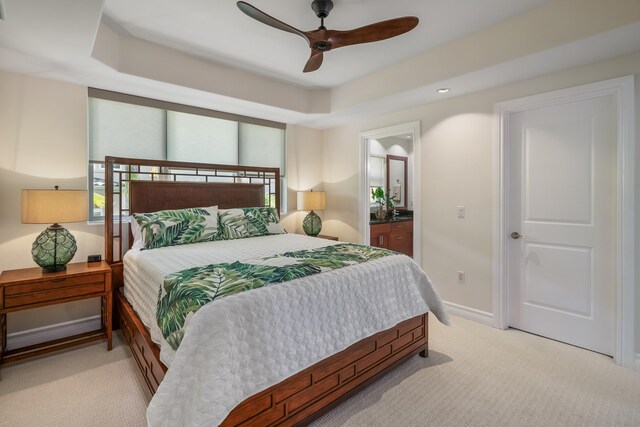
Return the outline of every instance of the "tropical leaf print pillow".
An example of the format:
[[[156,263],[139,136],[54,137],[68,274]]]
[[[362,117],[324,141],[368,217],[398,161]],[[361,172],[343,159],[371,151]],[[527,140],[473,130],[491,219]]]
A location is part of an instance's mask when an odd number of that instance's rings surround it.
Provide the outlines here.
[[[219,217],[219,238],[225,240],[268,235],[273,234],[280,234],[287,233],[279,222],[279,217],[276,209],[269,207],[256,207],[252,208],[222,209],[218,211]]]
[[[218,236],[218,210],[215,206],[204,208],[190,208],[175,210],[167,210],[150,213],[142,213],[133,215],[140,228],[145,249],[149,249],[216,240]]]
[[[279,216],[277,210],[271,207],[257,207],[255,208],[243,208],[248,224],[248,232],[250,236],[260,236],[272,234],[284,234],[286,231],[279,222]]]
[[[249,237],[249,225],[243,209],[237,208],[239,209],[222,209],[218,211],[219,223],[219,239],[229,240]]]

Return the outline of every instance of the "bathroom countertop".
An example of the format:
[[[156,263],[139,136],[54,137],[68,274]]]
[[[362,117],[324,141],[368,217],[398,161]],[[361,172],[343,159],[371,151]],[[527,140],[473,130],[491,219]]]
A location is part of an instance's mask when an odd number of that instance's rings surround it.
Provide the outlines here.
[[[394,219],[390,216],[382,220],[372,219],[370,219],[370,225],[372,225],[390,223],[400,222],[413,221],[413,216],[401,215]]]

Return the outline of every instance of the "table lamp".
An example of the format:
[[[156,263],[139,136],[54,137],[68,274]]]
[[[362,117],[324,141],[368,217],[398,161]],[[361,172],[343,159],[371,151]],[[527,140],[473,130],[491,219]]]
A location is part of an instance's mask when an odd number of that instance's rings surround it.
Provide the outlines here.
[[[303,219],[303,229],[308,236],[316,236],[320,233],[322,226],[321,218],[313,211],[325,209],[326,199],[325,192],[321,191],[316,192],[312,191],[303,191],[297,193],[297,210],[310,210],[309,214]]]
[[[77,222],[86,221],[88,216],[88,194],[86,190],[59,190],[57,185],[54,190],[22,189],[22,224],[52,224],[39,235],[32,245],[32,255],[35,262],[42,267],[43,272],[47,273],[65,271],[66,265],[73,257],[77,250],[76,241],[73,235],[58,223]]]

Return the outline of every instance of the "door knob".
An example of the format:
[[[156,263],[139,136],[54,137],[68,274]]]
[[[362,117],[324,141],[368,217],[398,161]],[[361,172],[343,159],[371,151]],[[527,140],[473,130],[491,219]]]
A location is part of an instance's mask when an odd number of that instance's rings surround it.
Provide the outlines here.
[[[511,238],[516,240],[521,238],[525,238],[528,236],[522,235],[518,232],[512,232],[510,235]]]

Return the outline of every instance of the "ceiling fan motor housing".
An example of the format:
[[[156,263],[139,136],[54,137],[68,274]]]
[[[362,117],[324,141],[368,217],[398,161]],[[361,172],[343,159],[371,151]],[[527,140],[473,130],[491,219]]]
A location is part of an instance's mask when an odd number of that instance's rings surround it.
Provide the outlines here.
[[[328,16],[330,12],[333,8],[333,0],[314,0],[312,4],[312,8],[318,18],[324,19]]]
[[[312,47],[316,50],[322,52],[326,52],[331,50],[333,46],[330,42],[324,41],[320,41],[313,43]]]

